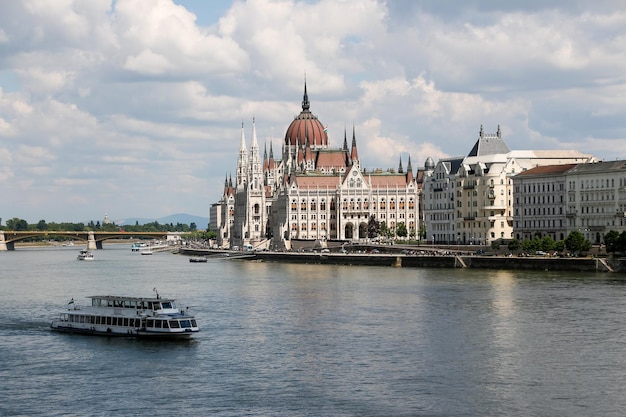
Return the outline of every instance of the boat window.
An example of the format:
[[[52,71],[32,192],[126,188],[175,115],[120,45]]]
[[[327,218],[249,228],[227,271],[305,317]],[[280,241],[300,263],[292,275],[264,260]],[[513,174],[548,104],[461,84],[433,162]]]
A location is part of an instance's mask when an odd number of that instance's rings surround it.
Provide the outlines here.
[[[153,304],[152,302],[148,302],[148,309],[152,310],[153,308]]]
[[[189,328],[191,327],[191,323],[190,320],[180,320],[180,326],[183,328]]]
[[[154,310],[158,310],[162,307],[160,307],[160,303],[156,302],[154,303],[153,304],[153,308]]]
[[[178,321],[174,320],[170,320],[169,325],[170,323],[170,328],[180,328],[179,323]]]
[[[154,327],[154,320],[150,319],[148,320],[147,321],[147,327]]]
[[[162,327],[165,329],[166,329],[170,326],[168,326],[168,323],[165,319],[162,323]]]
[[[128,318],[124,318],[123,321],[124,324],[122,324],[126,327],[130,326],[129,325],[129,322]]]
[[[80,323],[84,323],[85,321],[85,316],[81,315],[79,317],[79,321]]]
[[[170,302],[162,302],[162,308],[167,309],[173,308],[172,307],[172,306]]]
[[[107,317],[106,318],[106,324],[110,326],[112,322],[112,318],[109,316]]]
[[[191,321],[192,327],[197,327],[197,324],[195,319],[192,319]]]
[[[96,316],[90,316],[90,322],[91,324],[95,324],[96,320]]]

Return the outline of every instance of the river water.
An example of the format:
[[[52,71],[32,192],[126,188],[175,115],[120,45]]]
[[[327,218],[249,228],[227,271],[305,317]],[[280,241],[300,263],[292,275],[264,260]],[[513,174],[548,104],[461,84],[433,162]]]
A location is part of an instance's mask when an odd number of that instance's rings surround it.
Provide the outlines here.
[[[93,261],[76,261],[77,248],[23,249],[0,253],[0,382],[0,415],[5,416],[201,416],[623,416],[626,409],[626,287],[623,275],[577,273],[492,271],[304,265],[219,260],[190,264],[187,257],[163,253],[143,257],[125,245],[105,245]],[[202,329],[191,342],[161,342],[61,334],[49,331],[49,320],[73,298],[78,301],[89,295],[151,296],[155,286],[162,296],[174,297],[195,314]]]

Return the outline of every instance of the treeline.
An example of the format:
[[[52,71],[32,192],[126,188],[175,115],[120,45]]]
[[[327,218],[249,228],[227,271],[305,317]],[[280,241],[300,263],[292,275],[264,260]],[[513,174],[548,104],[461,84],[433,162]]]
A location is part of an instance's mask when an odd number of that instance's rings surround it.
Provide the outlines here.
[[[540,237],[536,236],[532,239],[527,239],[521,242],[517,239],[513,239],[507,243],[507,248],[511,251],[517,251],[521,250],[528,253],[534,253],[538,251],[547,252],[563,252],[567,250],[574,254],[589,251],[592,247],[592,243],[584,237],[582,233],[578,231],[572,231],[565,240],[556,241],[549,236]],[[604,237],[604,242],[607,253],[622,253],[626,252],[626,232],[609,231]],[[492,248],[497,249],[501,244],[497,242],[492,242]]]
[[[41,220],[35,224],[28,224],[25,219],[13,218],[6,221],[6,226],[2,226],[2,220],[0,217],[0,230],[25,231],[65,231],[72,232],[95,231],[102,231],[115,232],[119,231],[134,232],[175,232],[190,233],[197,232],[197,226],[193,221],[190,225],[178,223],[162,224],[156,221],[142,225],[138,225],[140,224],[119,226],[114,223],[101,224],[100,221],[95,222],[91,221],[87,223],[72,223],[68,222],[58,223]]]

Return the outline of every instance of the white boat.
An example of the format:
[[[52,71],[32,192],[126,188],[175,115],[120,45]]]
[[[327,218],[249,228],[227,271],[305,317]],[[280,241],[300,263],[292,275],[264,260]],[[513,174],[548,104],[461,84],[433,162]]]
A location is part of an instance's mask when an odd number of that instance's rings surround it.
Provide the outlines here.
[[[77,259],[80,260],[94,260],[94,255],[88,250],[81,250],[77,256]]]
[[[177,308],[175,299],[161,298],[157,292],[156,297],[149,298],[118,296],[90,296],[91,305],[85,306],[78,306],[71,300],[66,311],[61,312],[58,318],[54,319],[50,325],[53,330],[62,332],[95,335],[133,337],[142,338],[181,339],[190,338],[192,334],[199,331],[195,317]]]

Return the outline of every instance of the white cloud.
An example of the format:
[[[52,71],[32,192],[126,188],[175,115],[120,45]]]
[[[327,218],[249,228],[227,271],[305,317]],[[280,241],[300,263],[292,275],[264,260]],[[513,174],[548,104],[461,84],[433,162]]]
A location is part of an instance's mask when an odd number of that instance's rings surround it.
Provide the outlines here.
[[[169,209],[207,215],[209,204],[219,199],[224,175],[234,171],[242,121],[250,139],[251,119],[255,117],[260,146],[271,140],[277,158],[287,126],[300,109],[305,71],[312,111],[327,125],[333,146],[342,146],[344,130],[354,125],[362,164],[367,168],[395,168],[410,155],[415,169],[428,157],[459,156],[469,152],[481,124],[492,133],[500,124],[505,140],[512,149],[574,148],[609,159],[624,158],[626,98],[626,13],[617,1],[530,1],[519,4],[474,0],[452,5],[445,2],[431,2],[247,0],[233,2],[220,18],[199,26],[202,10],[188,10],[170,0],[29,0],[3,4],[0,16],[0,63],[0,183],[7,198],[0,202],[0,217],[19,216],[31,221],[101,219],[105,206],[112,217],[166,215]]]

